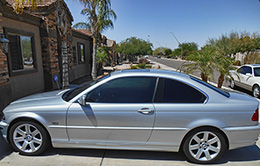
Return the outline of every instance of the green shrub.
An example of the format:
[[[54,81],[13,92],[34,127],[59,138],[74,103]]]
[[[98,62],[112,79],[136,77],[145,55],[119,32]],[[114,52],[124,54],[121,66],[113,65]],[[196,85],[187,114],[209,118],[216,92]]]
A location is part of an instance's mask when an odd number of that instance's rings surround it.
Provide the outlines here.
[[[146,67],[146,63],[139,63],[137,66],[142,69],[144,69]]]
[[[146,68],[152,68],[152,65],[146,65]]]
[[[132,69],[137,69],[137,66],[136,65],[132,65],[131,68]]]

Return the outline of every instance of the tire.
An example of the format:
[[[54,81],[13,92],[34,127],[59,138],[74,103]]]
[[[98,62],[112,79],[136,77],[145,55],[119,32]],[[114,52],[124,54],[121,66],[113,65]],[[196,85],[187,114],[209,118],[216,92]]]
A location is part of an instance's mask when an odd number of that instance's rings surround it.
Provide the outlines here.
[[[47,131],[40,125],[34,122],[28,121],[20,121],[11,126],[9,134],[9,140],[12,147],[21,154],[26,155],[38,155],[45,151],[49,146],[50,144],[50,140]]]
[[[252,92],[254,97],[259,98],[260,96],[260,90],[258,85],[254,85],[253,90]]]
[[[231,79],[230,82],[230,87],[233,89],[237,88],[236,87],[235,83],[233,79]]]
[[[225,151],[226,151],[227,147],[225,140],[222,134],[216,130],[212,129],[197,129],[188,134],[188,135],[184,141],[183,147],[183,151],[185,155],[190,162],[201,164],[205,164],[212,163],[221,157]]]

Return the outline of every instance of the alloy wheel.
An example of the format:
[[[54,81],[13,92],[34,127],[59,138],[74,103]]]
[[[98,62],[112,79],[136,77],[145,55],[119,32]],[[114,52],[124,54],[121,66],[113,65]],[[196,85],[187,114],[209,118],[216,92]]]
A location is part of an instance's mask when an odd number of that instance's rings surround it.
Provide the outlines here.
[[[16,147],[23,152],[29,153],[33,153],[39,150],[43,143],[43,138],[41,133],[39,129],[35,126],[31,124],[22,124],[15,128],[13,135],[13,141]]]
[[[190,155],[195,159],[199,161],[204,161],[206,162],[212,160],[217,157],[221,150],[221,142],[218,136],[212,132],[208,131],[202,131],[197,133],[190,139],[189,144],[188,146]]]

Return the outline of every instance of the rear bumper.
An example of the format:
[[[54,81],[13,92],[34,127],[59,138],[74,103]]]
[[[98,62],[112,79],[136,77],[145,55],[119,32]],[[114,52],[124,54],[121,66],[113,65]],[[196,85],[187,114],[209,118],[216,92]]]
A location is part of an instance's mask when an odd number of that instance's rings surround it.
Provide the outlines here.
[[[229,149],[234,149],[242,147],[254,145],[258,139],[259,138],[260,130],[260,124],[259,124],[256,126],[236,127],[231,127],[225,128],[223,129],[227,135],[227,136],[229,140]]]
[[[7,132],[8,124],[3,121],[0,121],[0,130],[4,139],[7,141]]]

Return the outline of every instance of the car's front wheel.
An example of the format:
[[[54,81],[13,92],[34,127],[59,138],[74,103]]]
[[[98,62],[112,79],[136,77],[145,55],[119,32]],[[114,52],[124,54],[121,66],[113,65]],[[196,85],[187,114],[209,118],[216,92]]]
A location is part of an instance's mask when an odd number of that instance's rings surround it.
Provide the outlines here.
[[[232,78],[230,82],[230,87],[233,89],[235,89],[236,86],[234,80]]]
[[[183,147],[183,151],[188,160],[195,163],[199,163],[202,164],[211,163],[215,161],[224,153],[226,149],[226,145],[225,140],[221,133],[218,132],[218,131],[206,129],[202,130],[198,129],[200,130],[195,130],[193,131],[189,134],[184,142]]]
[[[258,85],[255,85],[253,88],[253,96],[257,98],[259,98],[260,96],[260,90]]]
[[[34,122],[28,121],[20,121],[11,126],[9,134],[9,139],[10,143],[14,149],[22,154],[27,155],[37,155],[41,153],[45,150],[46,150],[49,145],[49,138],[47,133],[45,129],[40,125]]]

